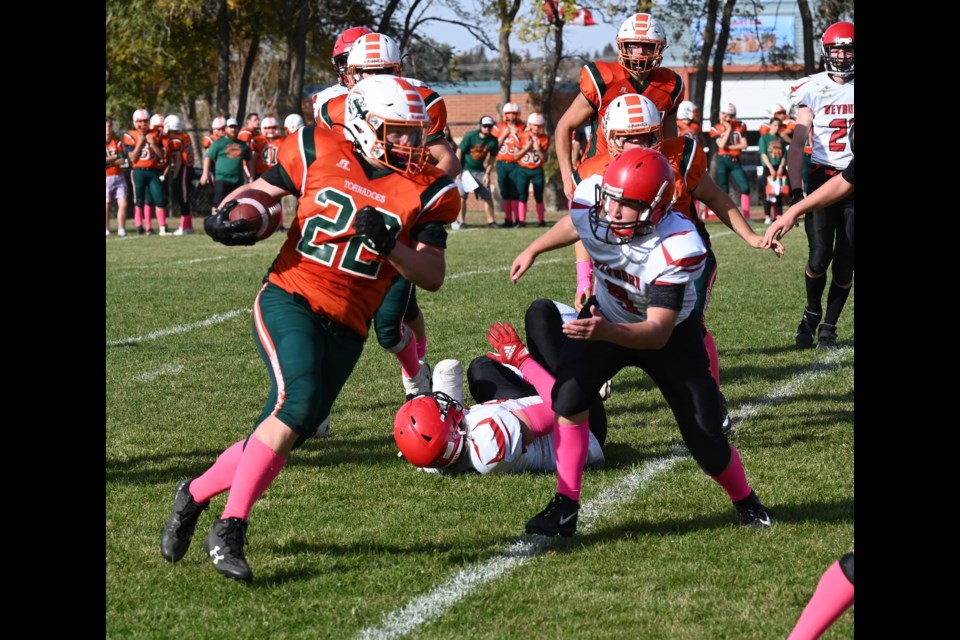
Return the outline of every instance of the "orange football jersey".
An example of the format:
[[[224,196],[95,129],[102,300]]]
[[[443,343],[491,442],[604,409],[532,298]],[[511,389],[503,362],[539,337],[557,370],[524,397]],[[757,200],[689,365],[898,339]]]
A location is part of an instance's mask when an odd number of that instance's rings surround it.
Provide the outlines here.
[[[546,159],[546,154],[549,144],[549,137],[544,134],[537,135],[539,143],[539,150],[532,146],[517,162],[520,166],[531,169],[535,169],[543,167]],[[526,130],[520,133],[520,149],[525,148],[533,134]]]

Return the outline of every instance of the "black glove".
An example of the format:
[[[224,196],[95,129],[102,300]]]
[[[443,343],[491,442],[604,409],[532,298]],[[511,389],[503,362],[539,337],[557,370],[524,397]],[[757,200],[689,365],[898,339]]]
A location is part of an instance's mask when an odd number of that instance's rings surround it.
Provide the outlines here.
[[[789,204],[794,205],[798,203],[804,199],[804,193],[802,188],[795,188],[790,191],[791,203]]]
[[[229,221],[229,213],[238,204],[237,200],[230,200],[213,214],[205,218],[204,227],[206,234],[215,241],[228,246],[249,246],[256,243],[257,230],[251,228],[249,221],[241,219],[234,221]]]
[[[359,235],[365,235],[373,244],[377,252],[382,256],[387,257],[396,245],[396,237],[388,229],[381,213],[373,207],[366,205],[358,212],[354,224],[354,230]]]

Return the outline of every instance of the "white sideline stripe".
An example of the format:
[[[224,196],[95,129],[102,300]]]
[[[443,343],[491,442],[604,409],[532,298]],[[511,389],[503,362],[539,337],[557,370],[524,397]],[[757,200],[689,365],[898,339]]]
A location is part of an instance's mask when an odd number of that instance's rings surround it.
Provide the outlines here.
[[[106,346],[118,346],[138,343],[163,337],[187,332],[196,329],[212,326],[232,319],[244,313],[250,313],[250,309],[237,309],[221,314],[217,314],[199,322],[158,330],[147,335],[106,342]]]
[[[476,588],[494,580],[542,554],[553,545],[553,539],[528,535],[514,542],[500,555],[472,568],[463,569],[427,594],[417,597],[400,609],[386,615],[380,625],[362,630],[357,637],[364,640],[400,638],[412,632],[418,627],[443,615],[446,611]],[[638,468],[582,506],[580,516],[583,531],[589,531],[598,519],[628,501],[648,484],[654,477],[671,469],[675,463],[689,454],[685,448],[677,445],[669,456],[651,461]],[[830,353],[819,362],[812,364],[810,370],[796,375],[755,404],[742,406],[737,413],[741,419],[754,416],[764,407],[780,402],[796,394],[804,384],[841,368],[847,357],[853,358],[853,348],[842,348]]]
[[[152,371],[145,372],[132,377],[131,380],[135,382],[148,382],[165,375],[169,375],[179,373],[185,369],[184,365],[180,364],[174,364]]]
[[[399,638],[413,631],[419,626],[439,617],[471,591],[508,573],[530,560],[540,556],[556,543],[556,539],[537,535],[526,535],[507,546],[502,554],[476,566],[461,570],[427,594],[416,598],[400,609],[387,615],[379,627],[364,629],[357,637],[366,640]],[[579,519],[581,531],[588,531],[597,519],[629,500],[649,483],[652,478],[671,469],[676,462],[687,454],[682,447],[676,447],[669,456],[650,461],[637,468],[612,487],[604,490],[595,498],[581,507]]]

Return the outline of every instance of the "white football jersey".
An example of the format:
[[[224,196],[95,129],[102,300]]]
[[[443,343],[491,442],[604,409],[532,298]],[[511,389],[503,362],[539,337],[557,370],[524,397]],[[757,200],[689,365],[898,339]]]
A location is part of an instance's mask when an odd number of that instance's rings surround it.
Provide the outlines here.
[[[692,222],[681,213],[674,211],[663,218],[649,234],[637,237],[627,245],[612,245],[597,239],[590,227],[589,210],[595,203],[595,189],[602,183],[602,176],[591,176],[578,184],[570,207],[572,220],[584,245],[591,257],[596,284],[595,291],[601,314],[611,322],[632,323],[645,321],[650,286],[654,284],[682,284],[686,286],[681,310],[677,319],[677,325],[689,316],[696,302],[695,281],[704,267],[707,252]]]
[[[320,110],[323,105],[331,99],[340,95],[345,95],[350,91],[346,88],[339,84],[335,84],[315,94],[312,99],[313,110],[315,122],[321,123]]]
[[[853,156],[847,135],[854,122],[854,78],[841,85],[833,81],[825,71],[803,78],[791,87],[791,103],[798,108],[802,106],[809,107],[813,112],[813,140],[811,161],[816,164],[826,165],[840,169],[845,168]]]
[[[467,431],[464,452],[454,464],[442,469],[423,469],[433,473],[461,473],[472,470],[482,474],[504,474],[526,472],[552,472],[556,470],[553,433],[538,438],[528,445],[523,445],[522,424],[513,411],[543,402],[539,396],[531,396],[526,398],[491,402],[472,406],[465,411],[463,424]],[[592,466],[603,465],[604,454],[595,436],[590,432],[587,465]]]

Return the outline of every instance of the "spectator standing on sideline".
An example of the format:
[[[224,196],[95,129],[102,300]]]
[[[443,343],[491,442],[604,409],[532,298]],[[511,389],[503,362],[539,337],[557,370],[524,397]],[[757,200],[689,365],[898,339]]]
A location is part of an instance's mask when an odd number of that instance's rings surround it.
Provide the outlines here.
[[[457,156],[463,167],[463,171],[470,174],[478,186],[473,192],[476,198],[483,201],[486,220],[488,228],[496,228],[493,200],[489,187],[494,169],[494,159],[499,147],[497,140],[491,133],[495,123],[492,117],[485,115],[480,119],[477,130],[468,131],[461,140],[457,150]],[[462,200],[460,216],[453,226],[454,230],[461,228],[466,224],[465,220],[468,194],[461,182],[458,186]]]
[[[165,235],[166,207],[166,190],[160,178],[164,169],[164,151],[161,137],[150,129],[150,114],[144,109],[139,109],[134,112],[133,118],[135,129],[126,132],[123,137],[124,149],[133,167],[132,174],[135,200],[134,215],[138,235],[154,235],[151,222],[154,206],[157,210],[157,216],[161,235]]]
[[[187,553],[199,517],[214,496],[229,490],[226,506],[204,541],[204,549],[220,574],[236,580],[251,581],[254,576],[244,554],[250,510],[283,469],[290,454],[319,428],[360,357],[372,317],[398,272],[432,292],[444,282],[446,226],[456,218],[460,202],[452,180],[425,162],[429,154],[423,146],[428,119],[425,106],[416,89],[403,79],[386,76],[364,80],[351,90],[344,130],[305,127],[283,144],[278,164],[250,186],[278,198],[288,193],[299,196],[297,219],[270,268],[253,307],[253,336],[271,380],[271,388],[252,434],[228,447],[201,476],[181,481],[174,490],[173,510],[161,534],[160,549],[163,558],[174,563]],[[256,233],[246,221],[228,221],[236,189],[221,202],[219,212],[205,220],[205,228],[212,239],[227,245],[254,245]]]
[[[125,155],[121,141],[114,136],[113,124],[111,118],[106,118],[106,236],[110,236],[110,208],[111,202],[117,202],[117,235],[121,237],[126,236],[125,225],[127,210],[127,187],[122,168]]]
[[[298,114],[290,114],[285,118],[284,125],[286,135],[294,135],[298,130],[304,126],[304,120],[302,116]]]
[[[247,114],[245,126],[237,133],[237,140],[247,143],[253,152],[254,146],[254,139],[261,135],[260,124],[260,118],[257,112],[251,112]]]
[[[706,260],[707,251],[689,218],[672,208],[675,180],[673,168],[663,155],[651,149],[628,149],[615,158],[606,169],[593,208],[573,210],[516,256],[511,267],[511,279],[515,284],[543,252],[566,247],[581,239],[593,262],[598,287],[577,318],[561,327],[568,339],[561,353],[551,397],[558,424],[554,430],[558,474],[557,493],[544,510],[527,522],[526,533],[569,536],[575,534],[587,444],[589,408],[605,381],[627,366],[640,367],[654,380],[674,414],[686,447],[704,472],[724,488],[747,528],[770,528],[774,520],[748,484],[740,456],[724,435],[718,391],[708,367],[699,321],[693,312],[697,296],[694,283]],[[500,354],[518,360],[524,352],[516,345],[507,345]]]
[[[795,125],[795,121],[789,118],[785,107],[779,104],[775,104],[771,108],[772,117],[778,120],[781,124],[778,135],[783,142],[783,147],[785,151],[788,145],[792,142],[792,137]],[[760,137],[770,132],[770,123],[760,124],[759,131]]]
[[[503,107],[503,121],[494,127],[492,133],[497,138],[498,150],[496,157],[496,170],[504,215],[503,228],[512,228],[514,224],[514,217],[518,213],[519,195],[514,178],[514,172],[517,167],[517,153],[521,147],[520,136],[526,126],[520,119],[520,107],[518,103],[508,102]]]
[[[763,197],[765,220],[765,224],[770,224],[782,214],[782,203],[781,182],[787,176],[785,151],[786,145],[779,133],[783,123],[775,117],[770,119],[767,128],[767,133],[761,135],[759,142],[759,154],[763,166],[762,185],[767,185],[767,190],[772,191]],[[772,178],[775,182],[769,182]]]
[[[194,233],[190,203],[190,196],[192,189],[192,175],[195,159],[192,141],[189,134],[182,131],[182,121],[177,115],[167,115],[164,120],[164,131],[166,135],[168,156],[172,162],[167,181],[170,191],[170,200],[178,203],[180,215],[180,227],[174,232],[174,236],[190,235]]]
[[[525,130],[520,133],[521,148],[515,155],[518,165],[514,170],[514,179],[518,196],[517,205],[517,226],[521,228],[526,227],[526,212],[529,189],[532,182],[539,227],[545,227],[544,182],[544,166],[549,145],[549,138],[544,129],[544,116],[539,113],[532,113],[528,118]]]
[[[237,139],[238,121],[230,117],[226,122],[224,135],[213,143],[204,156],[203,171],[200,181],[201,186],[210,183],[211,175],[215,175],[214,190],[214,202],[218,203],[223,201],[226,195],[234,191],[246,181],[251,180],[251,174],[249,166],[251,159],[250,147]],[[211,174],[211,165],[215,166],[215,173]]]
[[[821,38],[822,60],[826,71],[802,78],[791,90],[791,101],[797,108],[794,139],[805,140],[812,131],[812,152],[808,173],[810,191],[814,191],[844,169],[853,158],[849,135],[854,123],[854,25],[849,22],[838,22],[829,27]],[[816,337],[818,348],[836,348],[837,336],[836,327],[852,286],[854,270],[854,196],[852,191],[847,198],[806,215],[804,224],[809,246],[809,256],[804,273],[806,293],[806,305],[795,335],[796,348],[811,348]],[[802,151],[799,144],[794,144],[787,153],[791,187],[791,205],[803,199],[802,178]],[[832,279],[827,296],[827,306],[825,315],[822,304],[827,272],[832,263]]]
[[[589,122],[591,129],[591,138],[584,159],[606,153],[605,142],[598,135],[599,124],[609,103],[619,96],[628,93],[638,93],[652,100],[662,115],[663,130],[666,137],[677,136],[677,110],[684,93],[683,79],[672,70],[660,67],[667,44],[666,31],[659,21],[649,13],[637,13],[623,21],[617,35],[618,59],[616,63],[600,61],[585,65],[580,72],[579,93],[558,122],[555,130],[556,150],[565,194],[568,199],[572,199],[575,187],[572,176],[573,170],[570,145],[571,134],[580,125]]]
[[[736,106],[732,103],[726,103],[720,110],[720,121],[711,128],[709,135],[716,140],[717,148],[717,183],[722,190],[729,193],[729,184],[731,175],[740,193],[740,207],[747,221],[751,220],[750,207],[750,187],[741,163],[741,154],[748,145],[746,136],[747,130],[746,125],[736,119]]]
[[[204,135],[201,141],[204,156],[204,160],[201,164],[205,164],[206,153],[215,141],[224,135],[226,120],[223,116],[217,116],[212,120],[211,127],[211,133]],[[215,165],[211,165],[210,172],[210,182],[211,192],[214,188]],[[216,212],[216,205],[218,201],[215,197],[211,197],[211,213]],[[202,178],[199,185],[204,186]],[[201,179],[203,172],[201,168]]]

